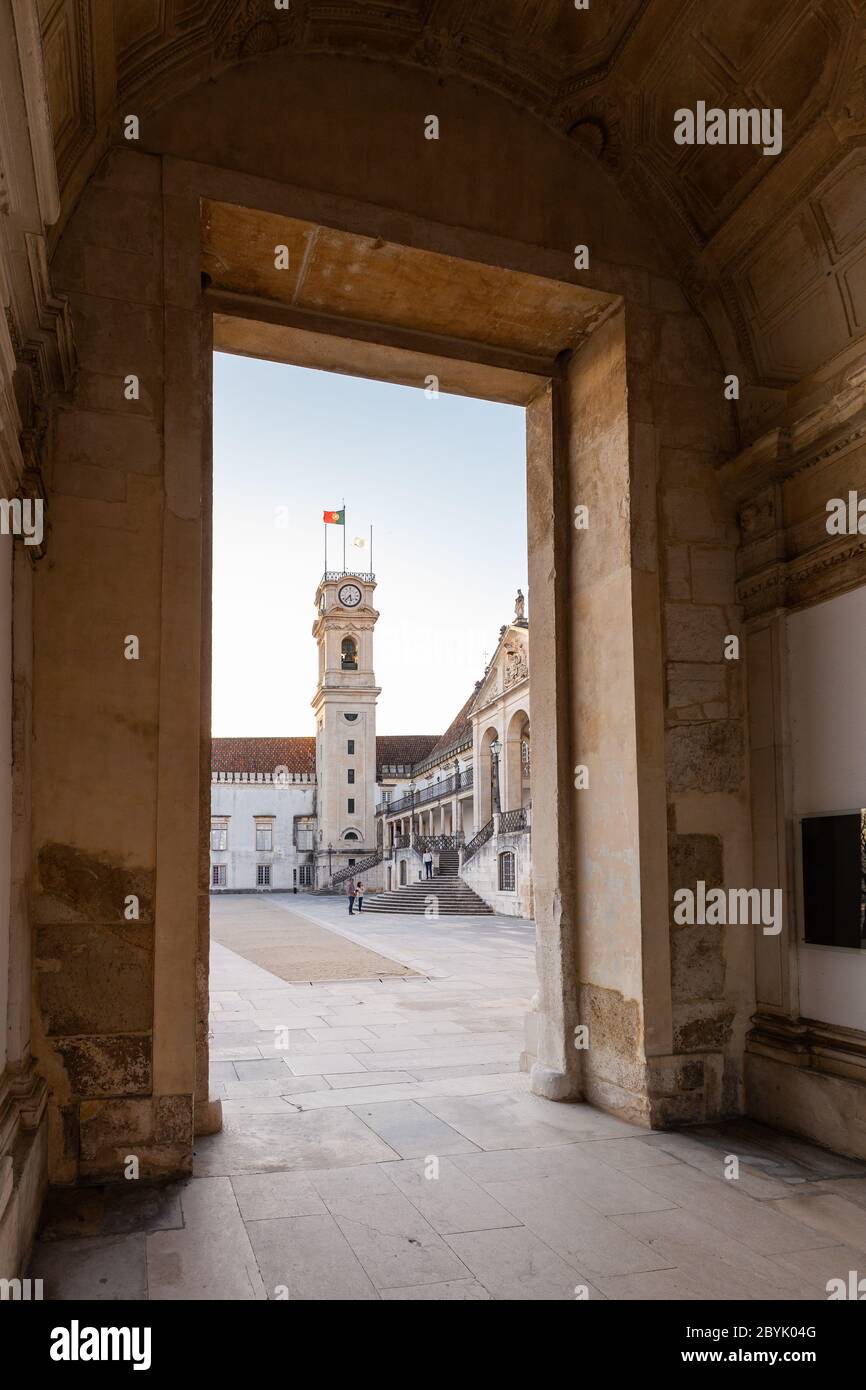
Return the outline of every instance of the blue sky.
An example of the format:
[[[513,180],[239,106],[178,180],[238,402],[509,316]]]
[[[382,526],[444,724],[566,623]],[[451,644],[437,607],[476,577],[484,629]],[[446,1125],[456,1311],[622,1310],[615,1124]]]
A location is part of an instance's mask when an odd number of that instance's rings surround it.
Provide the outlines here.
[[[378,579],[375,672],[380,688],[376,729],[381,733],[437,733],[444,730],[483,671],[484,653],[493,654],[500,626],[511,618],[518,585],[526,592],[525,425],[523,409],[444,394],[429,400],[421,390],[217,353],[214,360],[214,491],[213,732],[216,736],[313,734],[312,698],[317,676],[316,646],[311,634],[316,586],[324,567],[322,510],[346,506],[347,567],[369,568],[369,527],[373,525],[373,566]],[[328,526],[328,567],[342,569],[342,531]]]

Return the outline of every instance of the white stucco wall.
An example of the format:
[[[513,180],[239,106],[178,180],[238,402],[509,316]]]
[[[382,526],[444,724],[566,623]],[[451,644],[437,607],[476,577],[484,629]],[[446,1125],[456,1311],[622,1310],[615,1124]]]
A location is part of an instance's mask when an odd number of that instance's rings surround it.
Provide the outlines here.
[[[850,811],[866,806],[866,738],[863,727],[866,708],[866,591],[865,587],[790,615],[787,626],[789,700],[795,842],[799,844],[799,818],[808,815]],[[804,944],[797,886],[798,966],[801,1016],[860,1030],[866,1027],[866,950]]]
[[[211,782],[211,816],[229,816],[227,850],[210,852],[210,864],[225,864],[227,868],[225,889],[210,887],[213,892],[247,890],[256,890],[256,866],[260,863],[271,864],[271,890],[291,890],[294,885],[294,870],[309,857],[305,851],[297,852],[293,842],[294,816],[313,816],[316,808],[316,783]],[[256,851],[255,824],[256,816],[274,816],[273,851]]]
[[[531,838],[527,833],[492,836],[460,870],[462,879],[499,914],[529,919],[533,916],[531,873]],[[499,854],[510,849],[516,856],[515,892],[500,892],[498,885],[498,868]]]

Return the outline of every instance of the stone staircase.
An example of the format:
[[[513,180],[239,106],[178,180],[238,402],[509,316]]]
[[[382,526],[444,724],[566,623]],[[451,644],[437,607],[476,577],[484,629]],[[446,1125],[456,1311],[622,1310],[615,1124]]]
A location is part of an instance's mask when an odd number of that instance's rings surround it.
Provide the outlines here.
[[[426,902],[429,896],[434,894],[438,902],[439,916],[468,915],[492,915],[493,909],[455,873],[440,873],[430,879],[422,879],[391,891],[371,895],[364,899],[363,912],[402,913],[423,915],[428,908],[435,906]]]

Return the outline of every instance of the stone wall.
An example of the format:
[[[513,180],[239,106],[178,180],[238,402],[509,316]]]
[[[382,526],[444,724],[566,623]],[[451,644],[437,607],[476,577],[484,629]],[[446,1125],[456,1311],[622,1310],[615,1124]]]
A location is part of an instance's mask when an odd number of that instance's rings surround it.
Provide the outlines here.
[[[468,862],[461,864],[460,877],[499,914],[527,919],[533,917],[533,903],[531,869],[531,839],[527,832],[495,835],[477,850]],[[515,891],[499,891],[499,854],[510,850],[515,856]]]
[[[86,1175],[119,1177],[126,1153],[139,1154],[143,1173],[188,1171],[191,1161],[194,1057],[186,1057],[187,1085],[157,1083],[153,1043],[159,934],[156,929],[158,858],[162,893],[169,891],[170,856],[157,853],[172,838],[184,859],[185,893],[174,909],[195,916],[201,871],[198,802],[168,805],[163,769],[172,724],[160,696],[164,681],[179,712],[184,679],[190,683],[198,709],[201,571],[200,494],[197,472],[178,489],[166,456],[170,431],[183,430],[190,448],[190,401],[171,396],[169,378],[181,389],[180,361],[199,367],[197,317],[171,304],[161,161],[121,150],[111,155],[84,192],[53,261],[56,285],[69,295],[77,334],[79,369],[74,392],[54,412],[48,481],[54,521],[51,562],[36,578],[36,722],[41,731],[34,759],[33,889],[36,1051],[51,1088],[51,1179],[58,1183]],[[190,584],[188,629],[174,630],[163,602],[164,586]],[[194,719],[182,755],[199,767],[198,722]],[[184,998],[193,992],[192,957]]]

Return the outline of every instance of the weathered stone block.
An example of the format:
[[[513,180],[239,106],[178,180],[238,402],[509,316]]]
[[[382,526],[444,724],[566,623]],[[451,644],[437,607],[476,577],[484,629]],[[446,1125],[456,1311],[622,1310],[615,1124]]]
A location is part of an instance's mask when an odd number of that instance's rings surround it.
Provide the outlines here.
[[[735,585],[735,562],[733,549],[695,545],[691,549],[692,594],[696,603],[732,605],[736,602]]]
[[[677,1051],[683,1052],[694,1051],[720,1051],[730,1041],[735,1011],[718,1006],[700,1017],[679,1017],[675,1010],[674,1037],[674,1045]],[[695,1013],[692,1008],[689,1013]]]
[[[696,924],[679,927],[671,933],[671,977],[673,998],[683,1002],[696,999],[711,1000],[720,998],[724,991],[725,972],[723,927]]]
[[[115,1036],[95,1036],[58,1039],[55,1046],[63,1061],[73,1093],[85,1097],[149,1094],[151,1087],[151,1038],[149,1034],[122,1034]]]
[[[117,471],[158,474],[162,466],[162,441],[155,420],[143,415],[92,412],[77,410],[60,412],[57,425],[59,454],[66,461],[79,462]]]
[[[123,927],[69,926],[40,928],[36,933],[35,958],[37,1001],[47,1036],[148,1032],[152,1026],[153,1004],[152,984],[153,956],[153,929],[148,925],[130,924]]]
[[[703,450],[720,459],[728,450],[728,439],[732,451],[734,442],[728,421],[724,417],[721,410],[722,396],[720,388],[701,388],[667,384],[656,379],[653,384],[653,397],[656,420],[669,447]]]
[[[158,307],[95,297],[85,294],[69,294],[74,316],[77,350],[80,363],[85,369],[110,374],[122,374],[133,371],[141,375],[161,374],[163,358],[162,314]]]
[[[717,663],[724,658],[724,641],[730,630],[725,614],[721,609],[714,607],[668,603],[665,607],[667,657],[673,661]]]
[[[665,547],[664,554],[665,584],[665,596],[668,601],[679,602],[688,602],[691,597],[691,581],[689,547],[685,545],[670,545]]]
[[[669,789],[675,791],[695,790],[710,792],[739,790],[744,774],[744,749],[742,723],[736,720],[720,720],[703,724],[692,723],[671,728],[666,731],[666,768]]]
[[[678,542],[710,542],[723,540],[725,536],[725,524],[717,516],[710,497],[695,489],[685,488],[673,488],[664,493],[664,516],[669,539]]]
[[[106,1100],[90,1100],[82,1102],[79,1108],[80,1122],[80,1149],[82,1161],[91,1162],[102,1156],[106,1168],[119,1166],[118,1155],[121,1150],[125,1152],[135,1151],[135,1146],[147,1143],[152,1138],[152,1103],[150,1099],[115,1099]]]
[[[708,888],[721,886],[723,881],[723,850],[721,838],[712,834],[669,834],[668,847],[668,869],[671,894],[681,887],[693,887],[698,880],[703,880]],[[675,903],[671,897],[671,914]],[[677,924],[672,924],[673,930],[679,930]]]
[[[162,410],[162,382],[160,378],[139,375],[139,400],[126,400],[124,393],[124,372],[105,373],[80,370],[76,378],[74,405],[76,409],[137,416],[160,417]]]
[[[721,382],[722,370],[717,351],[701,321],[693,315],[663,315],[660,325],[660,335],[657,355],[654,361],[654,370],[657,380],[668,383],[686,385],[703,382],[711,373],[717,373]]]
[[[87,293],[136,303],[153,304],[161,302],[162,263],[158,245],[144,253],[113,247],[85,244],[83,260],[83,288]]]
[[[125,905],[127,896],[138,897],[138,922],[152,922],[155,874],[152,869],[113,863],[68,844],[47,843],[41,846],[37,855],[33,892],[34,919],[39,923],[125,923]],[[129,922],[130,929],[135,930],[135,922]]]
[[[727,688],[727,672],[724,663],[687,663],[669,663],[667,670],[667,703],[669,709],[674,710],[693,705],[703,705],[713,701],[722,702],[723,713],[727,712],[726,702]]]
[[[94,175],[93,184],[115,190],[121,190],[143,196],[157,197],[161,194],[163,165],[160,156],[147,154],[130,144],[125,143],[110,149]]]
[[[117,186],[110,186],[92,181],[83,193],[65,234],[71,240],[148,255],[161,239],[161,205],[157,189],[145,195]]]
[[[157,1143],[173,1146],[187,1144],[192,1147],[194,1107],[193,1097],[187,1094],[157,1097],[156,1105],[154,1133]]]
[[[52,498],[59,496],[68,496],[124,503],[127,499],[127,475],[118,469],[99,466],[75,459],[59,459],[55,464],[52,477]]]

